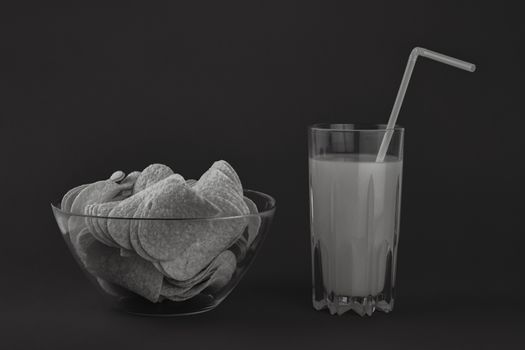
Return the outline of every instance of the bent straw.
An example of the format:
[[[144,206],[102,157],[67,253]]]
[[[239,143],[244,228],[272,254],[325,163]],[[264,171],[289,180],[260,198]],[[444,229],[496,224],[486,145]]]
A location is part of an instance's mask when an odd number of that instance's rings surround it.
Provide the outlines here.
[[[474,64],[435,52],[419,47],[415,47],[411,52],[400,86],[387,126],[387,129],[383,138],[376,160],[376,162],[383,162],[391,140],[393,132],[402,103],[413,71],[418,57],[421,56],[465,70],[470,72],[474,72],[476,68]]]

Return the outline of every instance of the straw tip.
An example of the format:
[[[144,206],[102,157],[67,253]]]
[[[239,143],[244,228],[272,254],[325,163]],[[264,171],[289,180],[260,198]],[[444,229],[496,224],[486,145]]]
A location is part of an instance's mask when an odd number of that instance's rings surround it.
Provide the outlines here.
[[[470,72],[475,72],[477,67],[476,66],[475,64],[470,64],[470,66],[468,70]]]

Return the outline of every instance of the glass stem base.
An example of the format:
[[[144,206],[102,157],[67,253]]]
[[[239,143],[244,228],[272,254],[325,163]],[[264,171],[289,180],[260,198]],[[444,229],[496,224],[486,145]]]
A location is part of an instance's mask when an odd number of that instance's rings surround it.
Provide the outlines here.
[[[320,311],[325,309],[329,310],[330,314],[335,315],[333,314],[341,315],[351,310],[362,316],[366,315],[370,316],[377,310],[387,313],[392,312],[394,305],[394,298],[387,298],[382,294],[374,296],[370,295],[365,297],[337,296],[332,294],[320,300],[313,299],[313,305],[316,310]]]

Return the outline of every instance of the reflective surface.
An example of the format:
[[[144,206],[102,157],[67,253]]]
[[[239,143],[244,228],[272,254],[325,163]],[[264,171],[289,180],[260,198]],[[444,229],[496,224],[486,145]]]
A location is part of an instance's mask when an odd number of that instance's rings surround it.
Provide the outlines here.
[[[79,215],[64,212],[54,206],[52,208],[62,235],[76,261],[104,298],[111,306],[135,314],[165,316],[198,313],[213,309],[232,291],[249,267],[269,230],[275,209],[275,201],[270,196],[255,191],[245,190],[243,194],[257,206],[258,214],[233,217],[202,219],[148,219],[110,218]],[[199,259],[209,256],[209,261],[203,269],[192,271],[191,265],[202,264],[202,261],[194,262],[191,256],[186,258],[183,270],[178,270],[179,264],[174,264],[170,261],[157,261],[151,258],[146,250],[141,250],[140,239],[135,251],[128,251],[106,245],[95,237],[96,228],[113,223],[132,227],[136,226],[151,229],[171,230],[175,236],[190,227],[199,227],[212,230],[211,234],[220,234],[223,228],[241,227],[241,233],[226,249],[205,255],[199,255]],[[175,279],[182,274],[185,279]]]
[[[339,124],[332,129],[316,127],[310,130],[310,156],[309,160],[313,288],[313,306],[319,310],[326,308],[333,314],[342,314],[351,309],[362,315],[370,315],[377,309],[387,312],[393,310],[394,296],[396,251],[398,242],[402,171],[402,129],[393,130],[393,148],[383,162],[376,162],[376,152],[386,130],[366,128],[343,127]]]

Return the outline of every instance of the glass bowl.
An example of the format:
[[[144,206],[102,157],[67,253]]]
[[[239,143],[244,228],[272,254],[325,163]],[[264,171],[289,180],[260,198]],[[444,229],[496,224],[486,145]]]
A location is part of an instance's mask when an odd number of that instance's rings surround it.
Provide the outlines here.
[[[54,215],[63,237],[70,251],[81,268],[106,301],[116,308],[129,313],[142,315],[168,316],[200,313],[213,309],[223,301],[238,283],[249,267],[269,230],[275,210],[275,200],[267,194],[250,190],[244,190],[244,196],[249,198],[257,207],[259,213],[232,217],[220,217],[197,219],[159,218],[123,218],[83,215],[62,211],[59,206],[51,205]],[[162,230],[170,235],[181,235],[187,238],[188,227],[195,233],[195,228],[208,232],[204,236],[215,237],[226,229],[237,227],[242,233],[233,240],[226,242],[203,243],[197,240],[190,243],[191,251],[197,253],[188,255],[186,251],[172,261],[160,261],[152,258],[139,239],[135,241],[134,250],[128,250],[112,246],[100,235],[101,227],[110,227],[111,225],[139,230]]]

